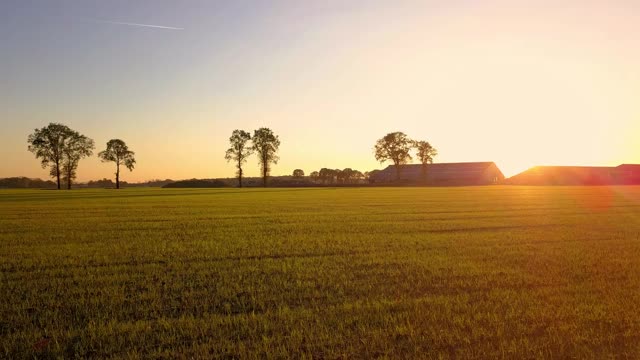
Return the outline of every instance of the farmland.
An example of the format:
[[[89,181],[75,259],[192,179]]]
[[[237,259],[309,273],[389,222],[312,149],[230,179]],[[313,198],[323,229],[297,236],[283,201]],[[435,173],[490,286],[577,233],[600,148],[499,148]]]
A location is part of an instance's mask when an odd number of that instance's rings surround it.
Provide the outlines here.
[[[213,190],[149,189],[54,191],[0,190],[0,358],[149,358],[288,358],[579,358],[640,358],[640,187],[495,187],[444,188],[232,189]]]

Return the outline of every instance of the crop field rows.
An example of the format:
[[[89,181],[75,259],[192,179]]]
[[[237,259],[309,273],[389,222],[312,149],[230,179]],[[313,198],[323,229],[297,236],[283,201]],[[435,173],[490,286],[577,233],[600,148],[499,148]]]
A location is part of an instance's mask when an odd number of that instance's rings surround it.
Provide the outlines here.
[[[55,191],[0,191],[0,358],[427,358],[639,358],[640,350],[640,187],[496,187],[410,188],[224,189],[220,190],[146,189]]]

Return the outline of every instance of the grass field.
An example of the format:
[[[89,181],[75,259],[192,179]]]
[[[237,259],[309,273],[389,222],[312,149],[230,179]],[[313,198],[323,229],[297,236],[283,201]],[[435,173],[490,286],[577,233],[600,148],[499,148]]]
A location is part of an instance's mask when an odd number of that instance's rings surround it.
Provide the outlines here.
[[[476,188],[392,188],[197,190],[148,189],[55,191],[0,191],[0,358],[182,358],[512,358],[640,358],[640,187],[480,187]]]

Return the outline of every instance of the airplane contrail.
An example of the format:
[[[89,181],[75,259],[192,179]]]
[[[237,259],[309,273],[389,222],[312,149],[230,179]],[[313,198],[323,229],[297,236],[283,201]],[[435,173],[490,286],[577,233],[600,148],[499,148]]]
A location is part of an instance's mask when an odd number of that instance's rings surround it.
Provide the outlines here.
[[[162,29],[175,30],[184,30],[184,28],[167,26],[148,24],[135,23],[105,20],[91,19],[87,19],[87,20],[98,23],[112,24],[119,25],[123,25],[139,27],[145,27]]]

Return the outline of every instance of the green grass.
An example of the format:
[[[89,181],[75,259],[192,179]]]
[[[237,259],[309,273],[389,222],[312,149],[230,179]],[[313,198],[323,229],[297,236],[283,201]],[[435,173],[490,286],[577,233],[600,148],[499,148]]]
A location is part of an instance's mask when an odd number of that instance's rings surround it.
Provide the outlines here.
[[[480,187],[476,188],[392,188],[197,190],[148,189],[55,191],[0,191],[0,358],[192,358],[594,358],[640,358],[640,187]]]

